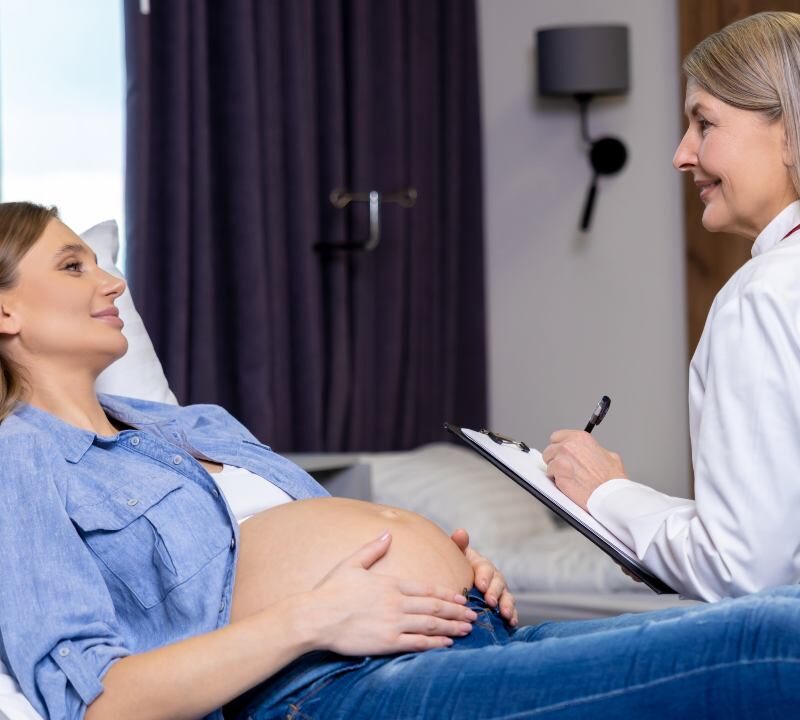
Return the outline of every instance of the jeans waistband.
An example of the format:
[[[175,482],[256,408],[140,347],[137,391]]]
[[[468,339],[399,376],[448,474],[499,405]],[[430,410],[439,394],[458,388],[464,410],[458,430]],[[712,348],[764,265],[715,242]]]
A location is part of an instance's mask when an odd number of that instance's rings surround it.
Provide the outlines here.
[[[474,586],[466,592],[465,595],[467,599],[467,605],[475,611],[488,610],[499,616],[500,612],[499,603],[497,607],[491,607],[486,600],[484,594],[476,587]]]

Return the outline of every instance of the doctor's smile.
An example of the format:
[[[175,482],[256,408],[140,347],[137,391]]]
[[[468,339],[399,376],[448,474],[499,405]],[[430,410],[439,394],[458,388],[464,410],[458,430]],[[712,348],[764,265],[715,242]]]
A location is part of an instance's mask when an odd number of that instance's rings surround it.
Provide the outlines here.
[[[699,190],[699,195],[701,200],[706,200],[711,192],[720,185],[720,181],[703,181],[695,180],[695,184],[696,184]]]

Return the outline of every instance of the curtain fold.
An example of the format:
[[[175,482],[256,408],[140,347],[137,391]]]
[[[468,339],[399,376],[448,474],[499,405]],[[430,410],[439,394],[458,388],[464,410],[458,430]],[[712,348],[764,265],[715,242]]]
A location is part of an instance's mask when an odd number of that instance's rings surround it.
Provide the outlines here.
[[[174,391],[182,403],[213,402],[225,406],[266,442],[282,451],[401,450],[445,438],[444,419],[475,426],[486,422],[486,372],[481,160],[476,13],[474,3],[457,0],[253,0],[152,2],[150,15],[141,15],[138,0],[126,0],[126,46],[128,73],[127,202],[128,272],[132,290]],[[369,230],[366,203],[335,209],[327,198],[333,188],[387,193],[413,185],[419,196],[413,209],[383,204],[380,246],[371,253],[315,252],[313,248],[366,239]]]

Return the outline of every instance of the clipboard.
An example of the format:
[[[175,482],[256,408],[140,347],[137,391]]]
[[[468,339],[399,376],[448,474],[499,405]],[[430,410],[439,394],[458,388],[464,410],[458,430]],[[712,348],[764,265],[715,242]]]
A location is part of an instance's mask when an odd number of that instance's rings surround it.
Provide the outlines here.
[[[546,467],[539,452],[523,443],[492,432],[471,430],[445,422],[444,427],[468,446],[494,465],[526,491],[532,495],[602,550],[634,576],[658,594],[677,593],[642,565],[631,549],[624,544],[589,514],[560,491],[545,473]]]

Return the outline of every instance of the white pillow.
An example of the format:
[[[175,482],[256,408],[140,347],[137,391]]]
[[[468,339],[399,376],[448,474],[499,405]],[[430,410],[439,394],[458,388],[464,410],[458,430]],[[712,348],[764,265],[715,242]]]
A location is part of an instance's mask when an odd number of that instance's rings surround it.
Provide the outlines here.
[[[125,325],[123,331],[129,343],[128,352],[104,371],[98,378],[95,387],[98,392],[126,396],[178,405],[177,399],[170,389],[161,364],[141,318],[136,310],[130,293],[127,289],[115,302]],[[110,220],[98,224],[83,232],[80,237],[97,253],[99,267],[119,277],[124,277],[116,265],[119,250],[118,227],[116,221]]]

